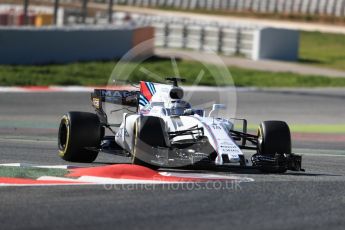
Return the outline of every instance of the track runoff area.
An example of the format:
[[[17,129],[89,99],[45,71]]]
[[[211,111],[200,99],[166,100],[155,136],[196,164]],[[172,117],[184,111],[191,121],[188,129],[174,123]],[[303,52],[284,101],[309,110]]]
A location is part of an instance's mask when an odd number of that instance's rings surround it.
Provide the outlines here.
[[[344,193],[345,135],[337,129],[337,124],[345,124],[339,114],[345,114],[343,103],[344,95],[336,90],[318,90],[302,92],[298,90],[283,91],[251,89],[242,89],[237,92],[237,112],[239,117],[246,117],[253,126],[262,120],[277,119],[286,120],[292,124],[293,136],[293,151],[303,155],[303,167],[307,172],[289,172],[282,174],[264,174],[252,169],[243,169],[235,167],[212,170],[174,170],[162,169],[155,171],[140,166],[130,165],[128,159],[101,153],[93,164],[83,164],[77,163],[67,164],[57,156],[56,137],[58,121],[62,114],[69,110],[92,111],[89,99],[89,89],[83,88],[61,92],[61,88],[50,93],[47,89],[24,89],[16,90],[7,88],[7,93],[1,93],[0,152],[1,156],[0,167],[0,188],[2,196],[1,209],[0,226],[6,228],[47,227],[51,228],[74,227],[92,228],[96,225],[102,228],[110,228],[116,224],[119,228],[169,228],[173,226],[181,228],[197,227],[201,229],[208,229],[216,224],[221,229],[230,227],[244,229],[277,228],[283,226],[287,228],[306,227],[321,228],[330,227],[335,229],[345,224],[343,216],[345,201]],[[307,132],[298,132],[302,127],[307,127]],[[205,90],[203,95],[213,92]]]

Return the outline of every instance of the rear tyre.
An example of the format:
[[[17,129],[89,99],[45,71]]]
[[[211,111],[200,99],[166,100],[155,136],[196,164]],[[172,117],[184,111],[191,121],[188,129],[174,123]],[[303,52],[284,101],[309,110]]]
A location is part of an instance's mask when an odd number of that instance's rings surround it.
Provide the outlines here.
[[[258,131],[258,150],[259,154],[270,157],[274,157],[277,154],[281,155],[284,154],[291,154],[291,136],[289,127],[286,122],[280,121],[265,121],[260,124]],[[286,168],[283,167],[276,170],[263,170],[261,171],[280,172],[285,172]]]
[[[58,139],[59,156],[66,161],[88,163],[93,162],[97,158],[101,141],[102,130],[98,116],[92,113],[80,112],[70,112],[62,117],[59,128]]]
[[[159,147],[163,148],[167,147],[164,126],[164,122],[161,118],[157,117],[143,116],[145,117],[139,117],[135,124],[134,131],[133,145],[132,152],[132,163],[138,165],[144,166],[155,170],[159,168],[160,166],[153,163],[154,158],[153,153],[153,148],[159,148]]]

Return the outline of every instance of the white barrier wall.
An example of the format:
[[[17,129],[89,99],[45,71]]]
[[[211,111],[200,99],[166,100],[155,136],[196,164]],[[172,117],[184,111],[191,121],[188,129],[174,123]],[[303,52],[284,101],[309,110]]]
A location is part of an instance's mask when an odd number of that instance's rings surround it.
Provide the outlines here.
[[[298,31],[282,29],[270,28],[263,28],[255,31],[253,39],[252,59],[255,60],[266,59],[270,59],[290,61],[295,61],[298,59],[299,45],[299,33]]]
[[[117,17],[119,13],[117,12],[113,14],[118,19],[118,23],[124,25],[136,24],[141,25],[147,25],[152,26],[155,30],[154,34],[156,47],[184,49],[189,49],[203,51],[207,51],[211,50],[224,55],[233,56],[242,56],[256,60],[261,59],[293,60],[297,60],[298,56],[298,35],[298,31],[273,28],[266,28],[255,26],[250,26],[243,24],[234,25],[230,22],[225,22],[219,23],[215,21],[197,21],[185,18],[132,14],[132,21],[128,21]],[[284,49],[289,46],[288,50]]]
[[[153,38],[153,27],[135,27],[117,28],[91,27],[87,27],[72,27],[68,28],[62,27],[30,28],[0,27],[0,64],[36,64],[63,63],[79,61],[98,60],[104,60],[119,59],[133,47],[142,42]],[[153,42],[152,47],[145,50],[141,55],[153,55]]]
[[[294,61],[298,59],[299,37],[299,31],[273,28],[249,28],[233,27],[211,26],[206,26],[190,24],[179,24],[166,22],[164,23],[154,23],[150,24],[155,28],[155,46],[167,48],[184,48],[203,51],[209,51],[218,52],[222,54],[231,56],[238,55],[246,57],[255,60],[266,59],[270,59]]]

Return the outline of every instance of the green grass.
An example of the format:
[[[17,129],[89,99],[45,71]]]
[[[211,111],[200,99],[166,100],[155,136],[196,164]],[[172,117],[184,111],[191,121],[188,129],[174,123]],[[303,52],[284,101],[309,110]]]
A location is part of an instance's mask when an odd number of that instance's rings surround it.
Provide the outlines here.
[[[84,62],[61,65],[23,66],[12,66],[0,65],[0,85],[4,86],[47,85],[105,85],[107,84],[112,71],[116,64],[116,62],[107,61],[109,62]],[[271,72],[250,70],[239,68],[229,68],[234,80],[236,86],[278,87],[345,87],[345,78],[331,78],[319,76],[303,76],[292,73],[275,73]],[[166,60],[151,60],[139,65],[128,78],[133,81],[146,80],[155,80],[138,70],[143,67],[158,75],[162,78],[175,75],[170,61]],[[199,63],[188,61],[177,61],[180,75],[187,79],[189,84],[193,82],[202,68],[205,72],[204,76],[201,82],[202,85],[213,85],[215,82],[209,70],[218,69],[214,66],[208,65],[206,69],[205,66]],[[222,81],[221,84],[229,84],[232,82],[226,82]],[[135,65],[134,62],[129,65]]]
[[[68,173],[68,171],[64,169],[51,169],[45,168],[25,167],[20,167],[4,166],[0,166],[0,177],[8,177],[23,178],[27,178],[36,179],[42,176],[51,176],[62,177]]]
[[[75,63],[63,65],[42,65],[34,66],[0,65],[0,85],[6,86],[21,85],[83,85],[104,84],[109,76],[114,65],[112,62],[86,62],[82,63]]]
[[[341,34],[330,34],[315,32],[301,32],[300,45],[300,61],[305,63],[324,67],[340,69],[341,70],[345,70],[345,35]]]
[[[330,134],[345,134],[345,124],[291,124],[290,126],[289,124],[291,132],[304,133],[311,133]],[[251,131],[256,131],[258,127],[258,124],[249,124],[247,128]]]
[[[291,73],[280,73],[257,71],[240,69],[238,68],[231,68],[231,70],[234,80],[236,86],[244,86],[267,87],[344,87],[345,78],[331,78],[319,76],[302,76],[297,74]]]

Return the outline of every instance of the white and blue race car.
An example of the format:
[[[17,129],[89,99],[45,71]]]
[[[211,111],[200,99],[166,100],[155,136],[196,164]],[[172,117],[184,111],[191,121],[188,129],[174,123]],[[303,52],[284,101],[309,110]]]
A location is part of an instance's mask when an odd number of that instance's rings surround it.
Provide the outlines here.
[[[176,168],[194,165],[212,165],[217,166],[238,164],[243,167],[253,167],[265,172],[284,172],[288,170],[301,171],[301,156],[292,153],[290,131],[288,125],[282,121],[264,121],[259,126],[257,134],[247,133],[247,121],[243,119],[234,119],[242,121],[242,127],[240,131],[234,129],[234,120],[217,116],[217,111],[225,108],[223,104],[213,104],[212,109],[207,115],[205,110],[192,107],[189,102],[183,100],[184,90],[177,85],[183,79],[177,78],[166,78],[171,84],[165,84],[140,81],[139,90],[111,89],[95,89],[91,96],[92,104],[97,113],[75,112],[70,112],[63,116],[60,123],[58,138],[59,155],[66,161],[77,162],[93,162],[97,157],[100,151],[124,156],[131,157],[132,163],[156,169],[162,167],[169,167]],[[248,161],[244,154],[244,150],[255,151]],[[106,135],[106,129],[110,131],[111,135]]]

